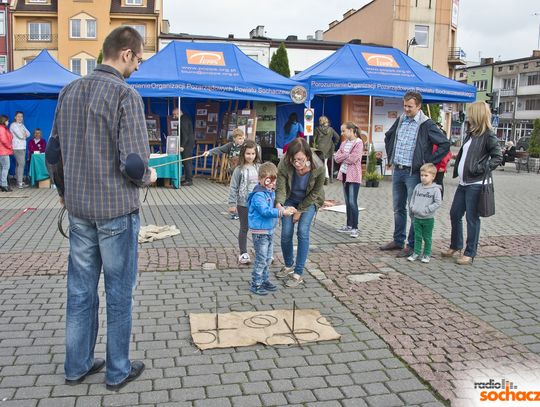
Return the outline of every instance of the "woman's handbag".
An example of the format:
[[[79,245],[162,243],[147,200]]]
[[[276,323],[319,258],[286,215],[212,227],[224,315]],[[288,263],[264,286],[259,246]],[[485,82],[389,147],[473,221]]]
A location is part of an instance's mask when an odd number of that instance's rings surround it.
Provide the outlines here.
[[[478,203],[477,212],[480,217],[489,217],[495,215],[495,201],[494,188],[492,174],[488,164],[484,177]]]

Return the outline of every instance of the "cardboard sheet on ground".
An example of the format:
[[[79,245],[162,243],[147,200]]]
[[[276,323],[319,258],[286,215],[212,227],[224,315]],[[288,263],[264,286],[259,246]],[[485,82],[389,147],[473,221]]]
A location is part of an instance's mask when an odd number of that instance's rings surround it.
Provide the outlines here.
[[[232,347],[249,346],[261,343],[271,346],[275,345],[298,344],[291,335],[292,321],[292,310],[274,310],[270,311],[248,312],[235,312],[219,314],[219,342],[216,330],[216,313],[193,313],[189,314],[192,339],[196,346],[201,350]],[[295,313],[295,321],[294,330],[298,339],[301,344],[312,342],[335,340],[340,338],[340,334],[337,333],[326,318],[322,316],[318,310],[310,309],[297,309]]]
[[[324,207],[320,210],[332,211],[340,213],[346,213],[346,205],[336,205],[334,206]],[[361,211],[365,210],[365,208],[359,208],[359,211]]]

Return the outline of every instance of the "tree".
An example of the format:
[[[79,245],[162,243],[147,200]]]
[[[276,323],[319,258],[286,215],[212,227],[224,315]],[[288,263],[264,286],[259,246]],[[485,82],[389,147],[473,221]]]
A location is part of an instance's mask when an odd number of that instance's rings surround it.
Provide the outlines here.
[[[101,64],[103,59],[103,54],[102,50],[100,50],[97,60],[97,64]]]
[[[534,122],[534,125],[530,140],[529,141],[529,146],[527,151],[529,152],[530,156],[536,158],[540,158],[540,119],[536,119]]]
[[[423,104],[422,107],[422,111],[435,122],[438,123],[440,120],[440,105],[438,104],[432,104],[426,105],[428,104]],[[431,114],[428,113],[427,109],[429,109]]]
[[[290,71],[287,53],[284,43],[282,42],[276,52],[272,56],[269,66],[270,69],[286,77],[290,77]]]

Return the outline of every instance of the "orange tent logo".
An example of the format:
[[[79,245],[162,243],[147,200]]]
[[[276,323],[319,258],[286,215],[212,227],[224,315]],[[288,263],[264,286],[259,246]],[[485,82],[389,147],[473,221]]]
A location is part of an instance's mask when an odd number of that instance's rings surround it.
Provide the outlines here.
[[[383,67],[395,68],[399,68],[399,66],[395,60],[392,55],[384,54],[377,54],[362,52],[362,54],[368,65],[372,66]]]
[[[188,64],[203,65],[220,66],[224,66],[225,62],[223,52],[213,51],[190,50],[186,50]]]

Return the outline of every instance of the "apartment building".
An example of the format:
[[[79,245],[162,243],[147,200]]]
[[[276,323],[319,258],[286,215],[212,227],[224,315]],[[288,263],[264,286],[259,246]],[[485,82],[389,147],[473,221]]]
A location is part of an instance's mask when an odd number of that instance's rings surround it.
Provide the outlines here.
[[[0,0],[0,74],[9,71],[9,48],[10,50],[9,31],[10,26],[9,23],[9,0]]]
[[[13,39],[12,46],[13,69],[19,68],[34,58],[42,49],[46,49],[65,67],[75,73],[85,75],[91,72],[96,65],[103,41],[110,31],[121,25],[129,25],[138,30],[145,40],[144,50],[146,59],[157,52],[159,36],[163,19],[162,8],[162,0],[11,0],[11,11]]]

